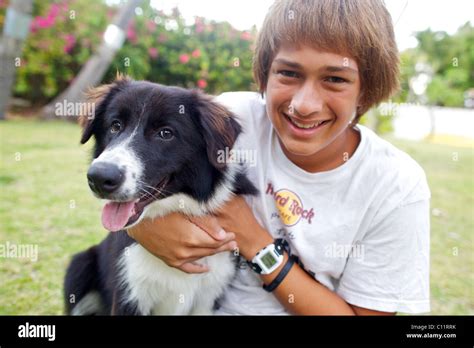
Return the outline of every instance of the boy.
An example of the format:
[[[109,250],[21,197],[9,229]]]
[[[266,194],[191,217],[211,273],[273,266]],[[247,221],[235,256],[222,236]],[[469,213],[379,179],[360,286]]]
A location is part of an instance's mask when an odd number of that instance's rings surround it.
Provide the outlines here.
[[[173,214],[153,222],[147,221],[128,233],[150,251],[170,265],[190,273],[205,272],[207,268],[193,262],[201,257],[237,247],[242,258],[260,265],[255,271],[242,262],[235,279],[220,302],[219,314],[258,314],[389,315],[397,312],[416,313],[429,312],[429,190],[424,172],[414,160],[356,122],[366,111],[391,95],[398,87],[398,56],[390,17],[382,2],[375,0],[277,0],[268,13],[257,41],[254,63],[254,76],[264,99],[256,93],[225,93],[218,98],[240,118],[245,132],[238,140],[237,149],[256,152],[256,166],[249,168],[249,177],[260,191],[259,197],[236,198],[227,204],[217,218],[211,217],[189,219],[179,214]],[[278,237],[288,242],[290,248],[279,256]],[[263,254],[270,255],[270,260],[262,260]]]

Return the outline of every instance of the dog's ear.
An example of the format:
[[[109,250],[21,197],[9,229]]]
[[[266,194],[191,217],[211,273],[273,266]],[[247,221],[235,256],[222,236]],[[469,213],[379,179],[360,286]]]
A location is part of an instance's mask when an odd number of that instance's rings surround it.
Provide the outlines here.
[[[132,80],[127,77],[118,73],[116,79],[113,83],[101,85],[97,87],[91,88],[86,92],[86,99],[87,105],[92,105],[92,108],[85,108],[89,113],[92,109],[92,114],[83,115],[79,115],[79,123],[82,127],[83,131],[80,143],[85,144],[90,139],[94,132],[94,127],[97,121],[105,111],[107,105],[107,101],[111,98],[112,93],[119,89],[131,81]]]
[[[106,84],[93,88],[89,89],[86,93],[86,99],[87,105],[93,105],[92,109],[87,107],[88,111],[93,110],[92,114],[84,115],[80,115],[79,122],[83,129],[82,137],[79,143],[84,144],[91,138],[100,107],[110,92],[112,88],[113,84]]]
[[[221,170],[227,165],[222,159],[222,154],[227,154],[226,148],[230,151],[242,129],[240,125],[236,120],[234,115],[226,108],[222,105],[212,100],[212,97],[197,91],[193,93],[197,99],[197,105],[198,119],[204,139],[206,145],[207,155],[210,162],[214,167]]]

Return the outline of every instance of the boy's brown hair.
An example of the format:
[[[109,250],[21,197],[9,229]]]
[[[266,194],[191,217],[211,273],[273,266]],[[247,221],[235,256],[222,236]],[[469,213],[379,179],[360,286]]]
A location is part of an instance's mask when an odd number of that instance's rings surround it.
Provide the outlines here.
[[[353,58],[358,64],[361,83],[361,94],[354,124],[368,110],[393,94],[398,89],[399,63],[398,54],[391,17],[382,0],[276,0],[269,11],[257,39],[253,65],[254,77],[261,93],[265,91],[272,62],[282,44],[287,43],[303,44],[320,50],[332,52]]]

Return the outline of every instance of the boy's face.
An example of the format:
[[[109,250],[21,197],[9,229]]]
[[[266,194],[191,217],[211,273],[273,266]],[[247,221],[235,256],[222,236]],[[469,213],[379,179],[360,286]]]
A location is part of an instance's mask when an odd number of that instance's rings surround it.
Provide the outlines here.
[[[324,149],[331,153],[331,147],[338,148],[349,130],[348,125],[355,116],[360,90],[360,82],[357,64],[353,59],[334,53],[324,52],[305,46],[293,46],[287,45],[281,47],[274,59],[271,66],[266,90],[267,112],[287,154],[304,157],[314,155]]]

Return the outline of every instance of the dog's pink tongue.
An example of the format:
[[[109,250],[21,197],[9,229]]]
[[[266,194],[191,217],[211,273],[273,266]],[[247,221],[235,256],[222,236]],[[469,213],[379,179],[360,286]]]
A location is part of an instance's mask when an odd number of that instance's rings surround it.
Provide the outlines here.
[[[133,214],[134,202],[110,202],[105,205],[102,212],[102,223],[104,227],[108,230],[113,232],[121,230],[126,224],[129,219]]]

